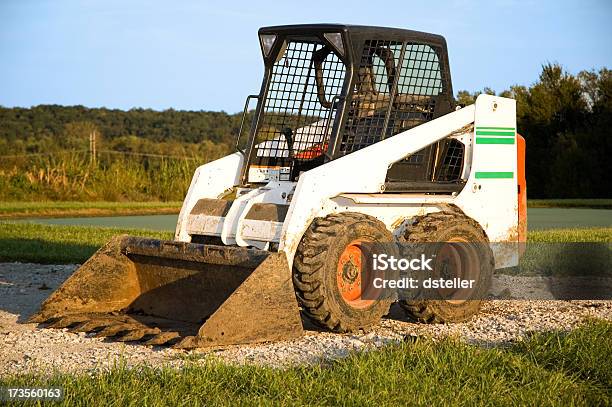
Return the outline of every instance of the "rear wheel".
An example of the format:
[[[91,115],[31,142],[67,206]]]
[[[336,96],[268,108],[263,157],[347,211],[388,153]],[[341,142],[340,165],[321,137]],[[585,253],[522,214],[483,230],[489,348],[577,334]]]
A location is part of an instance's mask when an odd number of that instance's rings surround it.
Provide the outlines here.
[[[440,290],[439,294],[445,300],[405,300],[398,302],[411,318],[420,322],[433,323],[459,322],[467,320],[479,311],[483,297],[488,289],[494,266],[494,260],[488,238],[483,230],[475,220],[467,216],[457,208],[452,207],[443,211],[422,216],[416,217],[412,226],[407,229],[403,239],[406,243],[432,243],[447,242],[452,243],[447,245],[435,245],[436,255],[436,261],[438,265],[443,264],[453,271],[453,277],[459,277],[467,280],[474,279],[476,283],[474,289],[466,291],[448,289]],[[445,269],[440,266],[433,269]]]
[[[297,249],[293,270],[293,280],[297,296],[304,313],[316,324],[337,332],[351,332],[377,324],[382,316],[388,312],[392,299],[378,298],[378,293],[365,291],[374,289],[371,281],[362,281],[362,277],[369,280],[370,276],[366,273],[362,273],[362,258],[366,249],[365,243],[388,243],[393,241],[393,237],[382,222],[370,216],[358,213],[348,212],[315,219],[305,234]]]

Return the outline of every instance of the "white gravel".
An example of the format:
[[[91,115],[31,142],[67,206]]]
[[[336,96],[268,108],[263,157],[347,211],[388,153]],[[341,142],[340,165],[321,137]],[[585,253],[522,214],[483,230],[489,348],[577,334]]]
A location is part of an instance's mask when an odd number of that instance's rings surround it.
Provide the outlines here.
[[[505,300],[490,300],[485,303],[480,314],[468,322],[448,325],[423,325],[409,322],[398,307],[393,308],[389,318],[383,320],[379,326],[367,333],[353,334],[338,334],[308,330],[304,336],[296,340],[245,346],[235,346],[213,351],[209,350],[184,351],[165,347],[148,347],[138,344],[116,343],[103,338],[94,338],[83,333],[77,334],[55,329],[37,329],[35,324],[26,323],[28,317],[37,310],[41,302],[76,269],[76,265],[46,265],[15,263],[0,263],[0,375],[30,371],[50,373],[54,371],[73,372],[108,368],[121,362],[130,366],[143,365],[180,367],[195,360],[203,360],[212,355],[231,363],[248,363],[275,366],[316,363],[322,360],[344,357],[351,351],[373,349],[387,344],[421,336],[436,338],[447,336],[456,336],[467,342],[485,346],[502,345],[535,331],[570,330],[589,317],[612,320],[612,301],[570,301],[548,300],[531,301]],[[498,289],[507,296],[512,292],[512,280],[498,281]]]

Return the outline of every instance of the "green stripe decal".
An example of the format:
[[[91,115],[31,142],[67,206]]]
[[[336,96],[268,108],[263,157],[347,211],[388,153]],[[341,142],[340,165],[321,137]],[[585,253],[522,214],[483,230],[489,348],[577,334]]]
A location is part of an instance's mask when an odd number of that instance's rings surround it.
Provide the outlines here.
[[[515,133],[513,130],[512,132],[508,131],[488,131],[477,130],[475,135],[492,136],[515,137]]]
[[[480,138],[476,138],[476,144],[514,144],[515,142],[514,138],[498,138],[482,137],[478,137]]]
[[[475,178],[478,179],[512,179],[515,173],[511,172],[476,172],[475,174]]]
[[[515,130],[515,128],[513,127],[490,127],[480,126],[476,126],[476,129],[487,130]]]

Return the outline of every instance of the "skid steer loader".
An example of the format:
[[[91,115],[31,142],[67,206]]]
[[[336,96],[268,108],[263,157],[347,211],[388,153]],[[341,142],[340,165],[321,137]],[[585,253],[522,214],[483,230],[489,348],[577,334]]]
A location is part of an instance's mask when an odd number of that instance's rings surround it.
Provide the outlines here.
[[[324,24],[267,27],[258,30],[265,71],[260,93],[247,97],[235,153],[197,168],[181,209],[173,242],[119,235],[99,250],[44,302],[32,319],[46,327],[64,328],[127,341],[141,341],[147,344],[172,344],[180,348],[209,347],[293,338],[303,334],[302,314],[321,326],[337,332],[355,331],[376,324],[388,311],[392,298],[366,298],[367,283],[360,280],[360,256],[364,242],[471,241],[485,243],[487,249],[459,257],[461,262],[476,258],[483,270],[517,265],[517,250],[497,249],[488,242],[517,242],[525,239],[526,188],[524,174],[524,140],[516,133],[515,100],[480,94],[474,105],[459,107],[454,101],[445,39],[441,36],[400,29]],[[465,319],[478,311],[480,299],[439,301],[405,301],[401,304],[412,318],[427,322],[450,322]],[[244,126],[252,99],[258,100],[250,126]]]

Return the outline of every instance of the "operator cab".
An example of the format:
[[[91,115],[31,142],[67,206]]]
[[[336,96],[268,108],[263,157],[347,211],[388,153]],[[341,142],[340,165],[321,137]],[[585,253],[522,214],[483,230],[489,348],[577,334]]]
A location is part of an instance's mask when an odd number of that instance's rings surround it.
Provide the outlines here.
[[[455,109],[445,40],[442,36],[401,29],[329,24],[264,27],[258,31],[265,67],[265,73],[250,131],[242,182],[244,186],[262,184],[272,181],[296,181],[302,172],[348,154],[448,113]],[[386,191],[401,192],[450,193],[459,191],[463,187],[464,145],[456,139],[448,138],[423,149],[394,164],[387,173]]]

